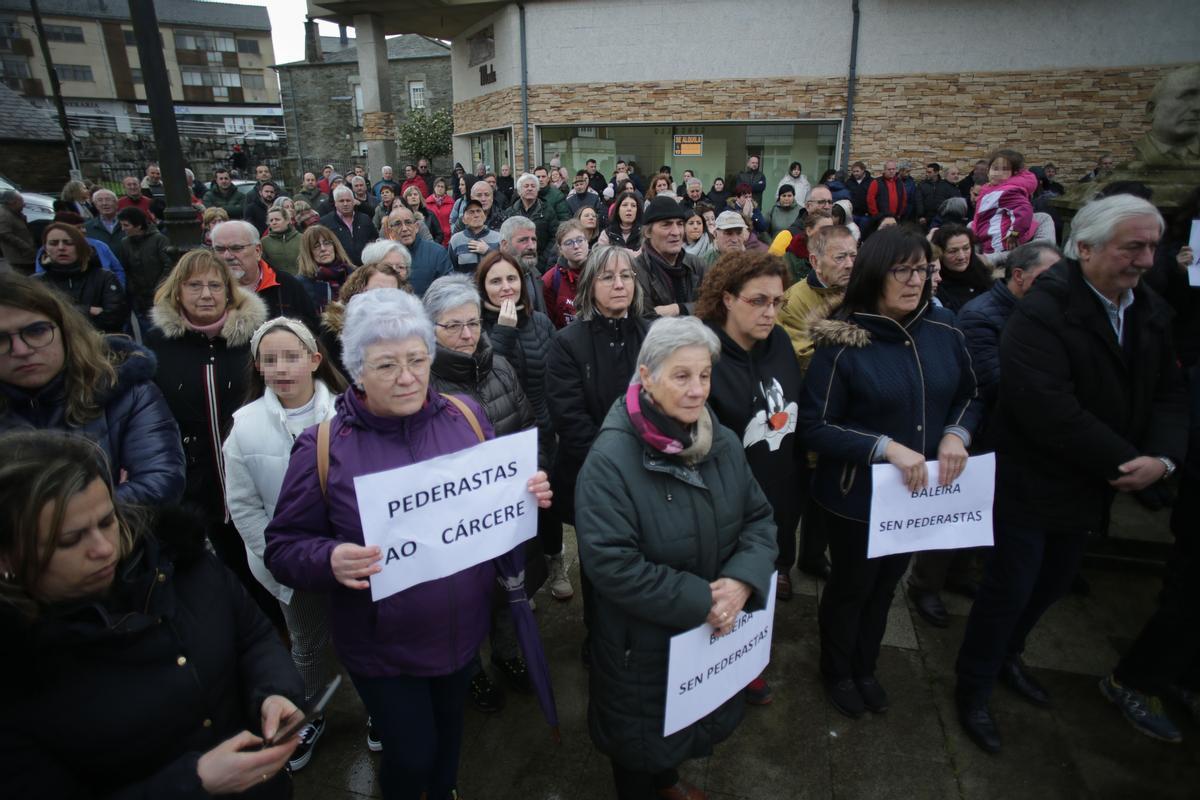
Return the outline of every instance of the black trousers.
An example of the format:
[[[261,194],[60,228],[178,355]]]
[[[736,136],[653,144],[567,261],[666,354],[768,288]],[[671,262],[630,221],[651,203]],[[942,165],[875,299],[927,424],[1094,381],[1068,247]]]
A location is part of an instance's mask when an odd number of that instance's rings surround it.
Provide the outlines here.
[[[1128,651],[1120,661],[1114,673],[1118,681],[1142,692],[1157,695],[1169,684],[1177,684],[1194,690],[1200,688],[1200,559],[1195,549],[1178,539],[1168,565],[1158,607]]]
[[[997,676],[1005,660],[1017,657],[1023,652],[1027,636],[1050,606],[1067,593],[1079,569],[1087,539],[1086,531],[1051,531],[996,521],[995,544],[969,618],[957,661],[957,692],[961,701],[984,702],[989,698]]]
[[[655,800],[658,789],[669,788],[679,782],[678,770],[670,769],[656,774],[631,770],[621,766],[615,761],[611,762],[616,792],[617,800]]]
[[[819,506],[812,498],[811,491],[812,469],[806,464],[801,467],[797,490],[800,496],[799,505],[801,511],[800,534],[800,552],[799,561],[802,566],[815,565],[824,557],[828,544],[828,540],[824,525],[822,512]]]
[[[868,535],[868,523],[845,519],[820,507],[819,513],[828,536],[832,571],[821,598],[819,613],[821,652],[820,662],[822,675],[829,681],[874,676],[888,613],[897,585],[906,569],[911,554],[901,554],[872,559],[866,558]]]
[[[908,582],[915,589],[925,592],[939,592],[945,587],[952,575],[957,584],[969,584],[972,580],[972,566],[977,556],[986,550],[974,548],[946,550],[924,551],[915,554]]]

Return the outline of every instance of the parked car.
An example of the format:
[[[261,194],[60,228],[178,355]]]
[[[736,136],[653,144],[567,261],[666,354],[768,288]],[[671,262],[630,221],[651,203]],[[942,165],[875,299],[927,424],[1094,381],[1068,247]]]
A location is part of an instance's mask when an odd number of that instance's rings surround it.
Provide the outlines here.
[[[253,190],[256,184],[254,180],[234,179],[233,184],[241,194],[246,195],[250,194]],[[213,186],[213,182],[205,183],[206,189],[211,189]]]
[[[279,137],[276,132],[268,130],[253,130],[244,132],[239,138],[242,142],[259,141],[264,141],[275,142],[279,141]]]
[[[19,191],[25,202],[24,215],[29,223],[52,220],[55,214],[53,205],[55,199],[48,195],[22,191],[20,186],[0,175],[0,191],[11,190]]]

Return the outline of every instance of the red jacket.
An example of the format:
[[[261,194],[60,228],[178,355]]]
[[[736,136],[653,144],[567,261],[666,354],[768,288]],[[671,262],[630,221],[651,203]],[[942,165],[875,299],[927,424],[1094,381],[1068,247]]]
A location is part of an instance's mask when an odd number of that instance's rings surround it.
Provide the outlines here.
[[[436,217],[441,226],[445,245],[448,249],[451,236],[450,216],[455,200],[447,193],[440,198],[435,194],[429,194],[424,200],[426,206]]]
[[[156,217],[152,210],[152,199],[143,193],[136,202],[126,195],[124,195],[118,199],[118,211],[130,207],[138,208],[143,211],[151,222],[156,222]]]
[[[869,215],[873,217],[883,214],[889,214],[901,218],[907,206],[907,198],[904,186],[897,178],[888,179],[881,176],[872,180],[867,192],[867,203]],[[884,186],[884,195],[880,196],[880,186]]]

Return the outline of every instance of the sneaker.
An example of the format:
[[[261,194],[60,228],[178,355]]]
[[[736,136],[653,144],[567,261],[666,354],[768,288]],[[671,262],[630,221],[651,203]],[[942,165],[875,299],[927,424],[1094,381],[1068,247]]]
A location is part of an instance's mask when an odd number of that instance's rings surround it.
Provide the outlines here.
[[[374,727],[372,718],[368,716],[367,725],[367,743],[368,749],[372,752],[381,752],[383,748],[382,743],[377,732]]]
[[[493,653],[491,659],[492,663],[512,689],[518,692],[527,694],[532,692],[532,686],[524,659],[519,656],[505,660]]]
[[[751,681],[746,688],[746,700],[750,705],[763,706],[770,704],[773,699],[773,693],[768,683],[760,676]]]
[[[830,701],[839,712],[848,717],[854,719],[860,718],[865,713],[865,705],[855,682],[852,678],[846,678],[836,682],[826,680],[825,687]]]
[[[293,773],[301,770],[311,759],[316,742],[323,734],[325,730],[325,720],[322,716],[302,727],[299,735],[300,742],[287,763],[289,768]]]
[[[1182,742],[1182,734],[1170,719],[1166,716],[1159,698],[1139,692],[1116,681],[1112,674],[1100,681],[1099,687],[1102,694],[1111,702],[1119,708],[1127,720],[1139,731],[1149,737],[1172,743]]]
[[[486,670],[482,669],[470,680],[469,689],[473,705],[479,710],[485,713],[494,713],[499,711],[503,708],[505,698],[502,690],[491,679]]]
[[[574,594],[573,588],[569,580],[567,566],[564,552],[557,555],[547,557],[549,590],[553,598],[560,601],[570,600]]]
[[[881,714],[887,712],[889,705],[888,695],[880,683],[872,676],[855,679],[855,683],[865,708],[875,714]]]

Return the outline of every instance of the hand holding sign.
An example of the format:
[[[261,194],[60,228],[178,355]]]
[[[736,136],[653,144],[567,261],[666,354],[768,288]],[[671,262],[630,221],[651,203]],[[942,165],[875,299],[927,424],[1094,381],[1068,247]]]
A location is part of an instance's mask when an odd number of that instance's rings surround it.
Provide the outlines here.
[[[377,546],[361,546],[347,542],[336,546],[331,553],[330,563],[334,576],[341,584],[353,589],[370,589],[369,577],[381,571],[383,567],[378,563],[382,558],[382,550]]]
[[[718,637],[730,633],[737,618],[751,594],[750,588],[742,582],[731,578],[721,578],[710,584],[713,605],[705,622],[716,629]]]
[[[545,509],[550,508],[553,494],[548,476],[545,472],[539,470],[527,483],[527,490],[536,497],[538,507]]]
[[[886,445],[885,456],[888,462],[900,470],[905,485],[912,491],[916,491],[926,486],[928,481],[926,464],[924,456],[904,446],[893,440]]]
[[[947,486],[955,482],[964,471],[968,458],[968,454],[963,441],[957,434],[947,433],[943,437],[939,445],[938,453],[939,473],[939,485]]]

